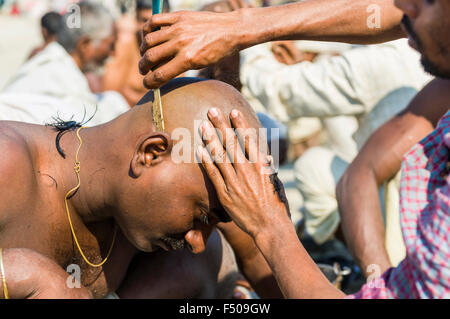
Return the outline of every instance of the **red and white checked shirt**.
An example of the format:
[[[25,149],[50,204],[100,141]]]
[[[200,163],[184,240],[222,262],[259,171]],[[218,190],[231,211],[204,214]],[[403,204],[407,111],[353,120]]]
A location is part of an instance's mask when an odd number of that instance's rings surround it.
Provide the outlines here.
[[[450,110],[442,119],[434,131],[410,150],[405,156],[402,165],[402,176],[400,186],[400,219],[403,237],[406,248],[406,258],[395,268],[390,268],[379,278],[364,285],[360,291],[348,298],[450,298],[450,154]]]

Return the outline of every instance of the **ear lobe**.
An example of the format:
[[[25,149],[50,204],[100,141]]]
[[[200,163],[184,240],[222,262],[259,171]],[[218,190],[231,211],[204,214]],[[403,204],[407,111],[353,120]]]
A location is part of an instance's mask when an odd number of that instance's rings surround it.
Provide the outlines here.
[[[164,160],[164,157],[170,154],[171,146],[171,142],[170,138],[168,134],[163,132],[158,132],[144,137],[139,141],[131,163],[131,169],[135,177],[139,177],[145,169],[158,164]]]

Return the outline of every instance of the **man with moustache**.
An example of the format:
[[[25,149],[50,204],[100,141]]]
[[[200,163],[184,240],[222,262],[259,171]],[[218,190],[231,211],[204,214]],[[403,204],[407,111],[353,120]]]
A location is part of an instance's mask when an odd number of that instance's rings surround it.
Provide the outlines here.
[[[171,26],[165,30],[147,33],[146,44],[142,49],[141,72],[146,75],[146,84],[151,87],[160,85],[185,68],[204,66],[215,62],[228,53],[260,42],[282,38],[301,38],[349,41],[361,43],[386,41],[403,36],[400,25],[409,36],[409,43],[421,53],[421,60],[425,70],[441,78],[450,79],[450,38],[447,33],[449,27],[450,2],[446,0],[395,0],[396,9],[387,1],[326,1],[318,0],[266,9],[246,9],[234,14],[220,15],[193,14],[189,16],[163,15],[154,17],[145,28],[149,31],[161,23]],[[435,130],[415,146],[405,155],[402,166],[402,179],[400,183],[400,207],[401,225],[407,253],[405,259],[395,268],[390,268],[379,278],[364,285],[361,291],[350,297],[359,298],[450,298],[450,248],[448,234],[450,223],[450,111],[441,118]],[[265,165],[262,161],[255,164],[235,165],[224,163],[214,165],[207,150],[199,149],[203,164],[214,184],[220,201],[229,214],[241,228],[250,234],[270,265],[285,296],[292,298],[344,298],[344,294],[329,284],[298,241],[294,229],[286,221],[286,209],[273,193],[268,179],[258,168]],[[369,4],[378,4],[381,11],[382,27],[372,31],[366,26],[365,10]],[[218,111],[209,114],[209,118],[216,128],[223,130],[229,126]],[[238,112],[231,112],[231,121],[235,128],[246,128],[245,118]],[[198,34],[192,29],[195,24],[203,31],[203,42],[193,41]],[[190,35],[171,32],[182,26],[189,27]],[[246,190],[239,185],[250,178],[256,182]],[[168,52],[176,57],[164,64],[160,64]],[[207,141],[209,149],[215,149],[220,140]],[[175,40],[183,39],[183,45],[177,45]],[[236,21],[240,21],[239,28],[232,28]],[[246,154],[254,159],[258,154]],[[431,87],[441,80],[435,79]],[[429,100],[434,98],[429,92]],[[200,16],[203,23],[200,27]]]

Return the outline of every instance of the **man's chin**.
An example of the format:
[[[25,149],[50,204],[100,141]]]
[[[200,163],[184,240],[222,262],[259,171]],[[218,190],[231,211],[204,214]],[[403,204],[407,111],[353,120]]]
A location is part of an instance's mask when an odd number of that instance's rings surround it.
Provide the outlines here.
[[[140,251],[148,253],[156,251],[160,249],[160,247],[156,245],[152,245],[150,242],[146,243],[141,243],[133,242],[134,247]]]

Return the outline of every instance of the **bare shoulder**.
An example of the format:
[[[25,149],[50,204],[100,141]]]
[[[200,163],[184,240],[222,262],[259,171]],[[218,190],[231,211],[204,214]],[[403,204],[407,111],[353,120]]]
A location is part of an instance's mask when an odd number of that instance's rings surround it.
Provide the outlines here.
[[[401,115],[410,113],[416,117],[420,117],[429,122],[432,126],[436,126],[440,118],[449,110],[450,104],[450,80],[436,78],[428,83],[414,98],[403,112],[401,112]]]
[[[25,137],[21,133],[19,129],[12,122],[0,121],[0,224],[7,211],[11,211],[13,207],[19,207],[18,203],[23,202],[33,186],[34,179],[32,158],[29,146],[27,145]]]

